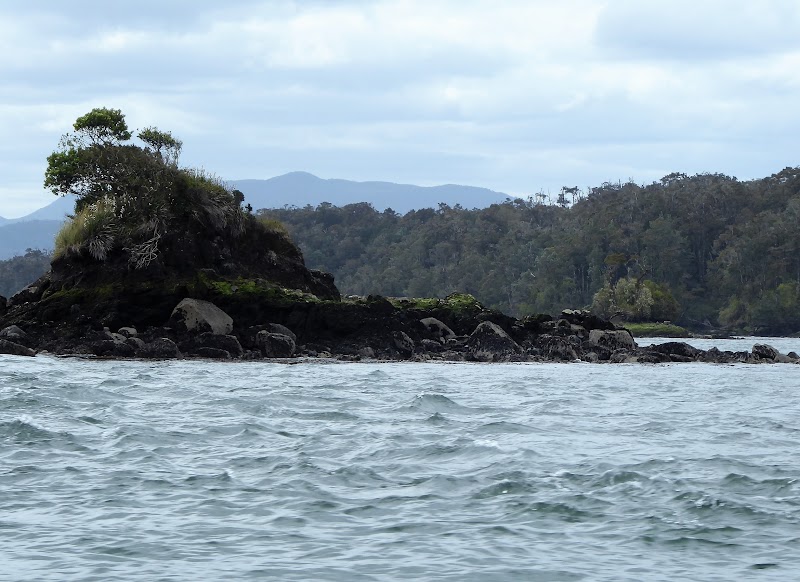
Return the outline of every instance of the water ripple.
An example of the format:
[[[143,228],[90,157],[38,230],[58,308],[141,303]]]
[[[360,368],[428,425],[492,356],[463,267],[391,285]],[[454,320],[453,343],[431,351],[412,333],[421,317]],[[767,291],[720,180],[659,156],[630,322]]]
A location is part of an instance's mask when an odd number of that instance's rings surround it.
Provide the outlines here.
[[[321,363],[103,362],[39,357],[34,360],[4,359],[0,374],[0,535],[4,536],[0,580],[184,580],[188,579],[375,580],[732,580],[761,575],[790,580],[800,568],[800,412],[793,367],[723,366],[641,366],[364,364]]]

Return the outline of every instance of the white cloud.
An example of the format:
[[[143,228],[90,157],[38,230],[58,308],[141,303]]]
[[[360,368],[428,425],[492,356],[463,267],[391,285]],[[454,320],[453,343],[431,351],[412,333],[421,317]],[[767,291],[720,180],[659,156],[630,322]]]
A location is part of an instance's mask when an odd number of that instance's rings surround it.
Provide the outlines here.
[[[588,184],[631,177],[644,182],[674,170],[719,171],[750,176],[765,175],[792,162],[800,116],[795,110],[800,86],[800,3],[760,0],[717,0],[658,3],[623,0],[436,1],[406,0],[314,2],[235,0],[223,4],[207,1],[112,3],[99,12],[89,0],[27,2],[8,0],[0,6],[0,51],[13,57],[0,61],[0,138],[6,181],[27,191],[27,200],[38,200],[44,159],[77,116],[96,106],[121,107],[133,127],[156,125],[185,139],[184,162],[203,166],[228,178],[261,177],[298,169],[357,179],[395,179],[413,183],[462,182],[518,192],[575,183]],[[3,193],[0,216],[32,207]]]

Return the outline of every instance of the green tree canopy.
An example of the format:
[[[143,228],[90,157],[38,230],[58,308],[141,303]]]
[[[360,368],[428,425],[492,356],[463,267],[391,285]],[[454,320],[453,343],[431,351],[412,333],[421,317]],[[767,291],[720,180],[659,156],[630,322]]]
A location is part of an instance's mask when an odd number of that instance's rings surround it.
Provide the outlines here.
[[[77,195],[76,212],[108,196],[115,197],[135,195],[163,187],[163,175],[167,165],[177,167],[177,160],[182,144],[168,132],[164,132],[152,127],[141,130],[139,137],[146,147],[141,147],[129,143],[133,134],[128,128],[124,114],[118,109],[96,108],[77,119],[73,126],[74,132],[62,136],[58,149],[48,157],[44,185],[56,195]]]

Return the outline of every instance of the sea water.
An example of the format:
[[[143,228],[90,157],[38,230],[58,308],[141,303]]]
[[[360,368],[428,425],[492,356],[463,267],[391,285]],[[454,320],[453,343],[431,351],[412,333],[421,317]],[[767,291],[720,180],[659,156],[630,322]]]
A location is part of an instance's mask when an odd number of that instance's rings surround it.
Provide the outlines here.
[[[800,365],[683,364],[653,365],[541,364],[302,363],[181,361],[98,361],[40,356],[34,359],[0,356],[0,580],[457,580],[461,581],[800,580]]]

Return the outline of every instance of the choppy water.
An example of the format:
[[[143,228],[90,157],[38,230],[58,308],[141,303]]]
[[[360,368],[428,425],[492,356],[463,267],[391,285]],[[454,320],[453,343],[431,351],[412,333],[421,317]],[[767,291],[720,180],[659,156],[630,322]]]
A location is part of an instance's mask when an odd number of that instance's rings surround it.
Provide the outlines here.
[[[105,362],[43,358],[0,358],[0,580],[497,580],[800,580],[800,366],[783,365],[393,364],[162,362]]]

